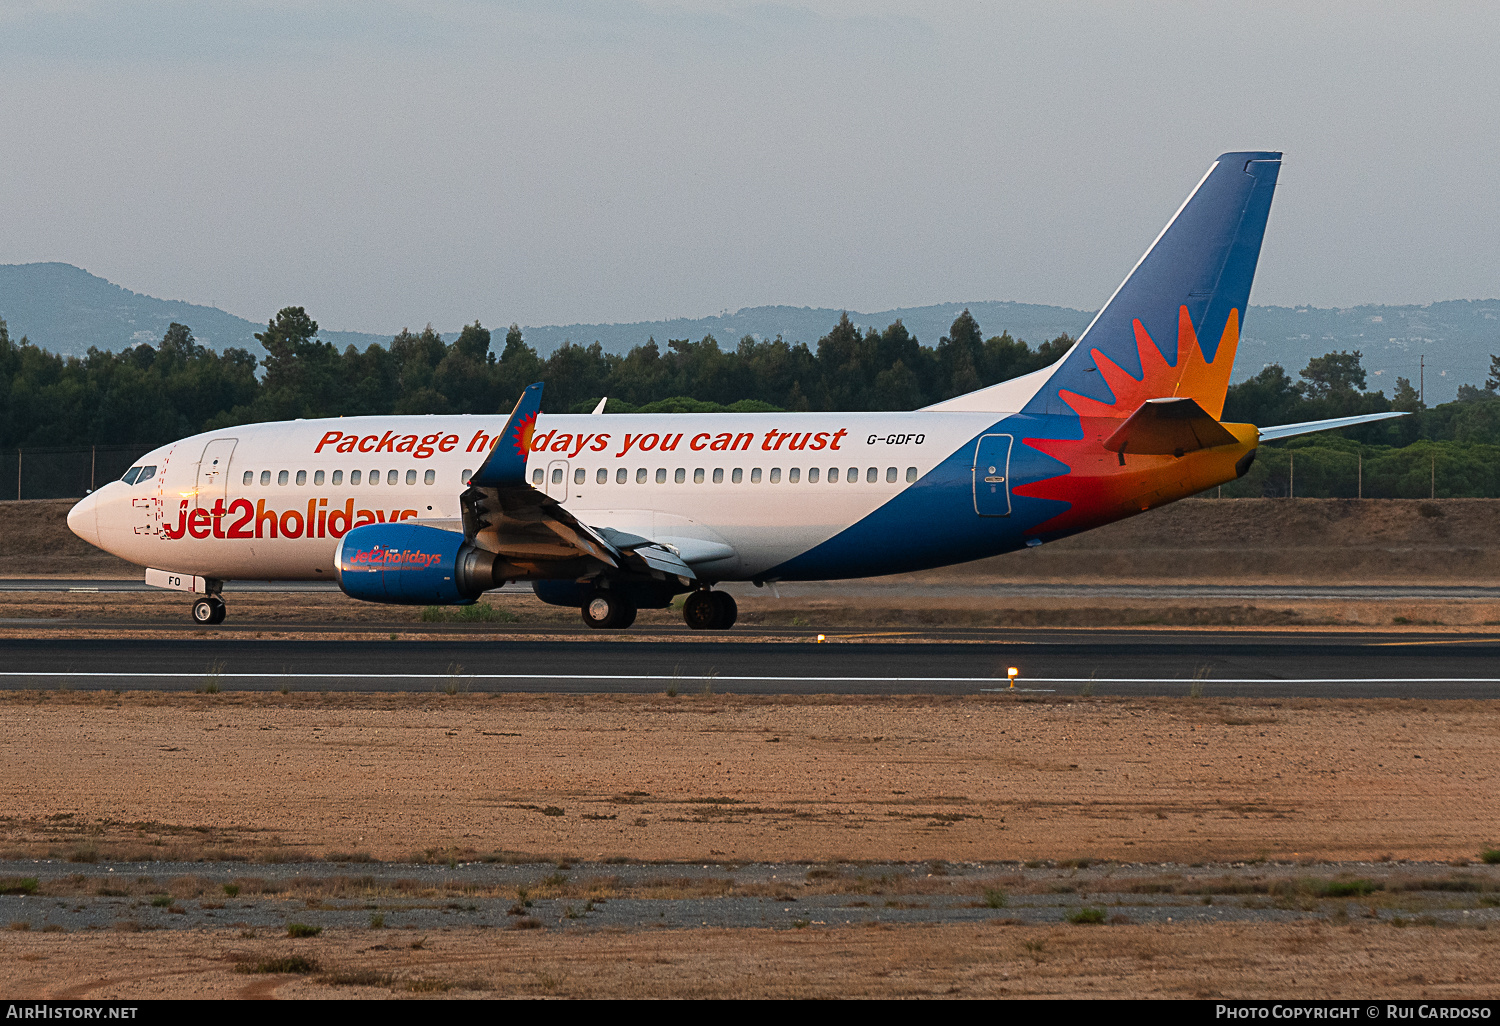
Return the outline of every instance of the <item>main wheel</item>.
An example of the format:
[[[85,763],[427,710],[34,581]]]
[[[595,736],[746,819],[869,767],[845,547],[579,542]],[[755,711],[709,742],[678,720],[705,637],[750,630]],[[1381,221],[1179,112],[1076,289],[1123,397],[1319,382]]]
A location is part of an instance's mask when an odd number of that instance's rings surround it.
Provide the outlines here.
[[[737,619],[737,605],[732,597],[722,592],[698,591],[689,595],[685,602],[683,612],[685,621],[690,628],[698,630],[724,630],[732,626]]]
[[[737,619],[737,604],[730,594],[723,592],[710,592],[715,601],[719,615],[718,620],[715,625],[715,629],[726,630],[732,627]]]
[[[225,603],[218,596],[210,595],[196,600],[193,604],[191,612],[195,622],[202,625],[216,625],[223,622],[227,613]]]
[[[608,630],[624,629],[634,622],[636,611],[635,606],[622,596],[611,592],[600,591],[594,593],[581,610],[584,622],[593,629]]]

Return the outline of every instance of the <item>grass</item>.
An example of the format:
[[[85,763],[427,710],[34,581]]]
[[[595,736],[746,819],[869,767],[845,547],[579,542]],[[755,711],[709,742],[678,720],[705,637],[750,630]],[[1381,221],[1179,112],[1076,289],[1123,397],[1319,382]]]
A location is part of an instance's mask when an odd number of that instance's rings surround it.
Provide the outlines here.
[[[459,606],[428,606],[423,609],[420,617],[422,622],[495,623],[517,623],[522,620],[518,615],[502,607],[494,607],[486,602],[477,602],[471,605]]]
[[[196,689],[198,693],[211,695],[220,693],[222,689],[221,684],[225,664],[223,660],[214,660],[206,669],[202,685]]]
[[[223,893],[227,896],[232,898],[238,896],[241,890],[240,885],[233,883],[226,883],[222,885]]]
[[[321,926],[317,926],[295,922],[290,924],[289,923],[287,936],[293,938],[307,938],[319,936],[323,929]]]
[[[1486,864],[1500,864],[1500,849],[1485,849],[1480,854],[1480,860]]]
[[[8,878],[0,878],[0,895],[33,895],[37,893],[39,886],[39,879],[35,877],[25,877],[21,878],[12,877]]]
[[[385,928],[385,917],[383,913],[375,912],[369,916],[370,929],[375,930],[379,930]]]
[[[996,888],[985,888],[983,899],[984,907],[995,909],[1003,908],[1007,907],[1007,895],[1002,889]]]
[[[1106,923],[1106,916],[1103,909],[1086,907],[1068,916],[1067,921],[1074,924],[1085,925],[1094,925]]]
[[[322,966],[314,959],[303,956],[294,955],[261,960],[255,963],[245,963],[238,967],[236,971],[244,973],[269,974],[306,974],[318,972]]]

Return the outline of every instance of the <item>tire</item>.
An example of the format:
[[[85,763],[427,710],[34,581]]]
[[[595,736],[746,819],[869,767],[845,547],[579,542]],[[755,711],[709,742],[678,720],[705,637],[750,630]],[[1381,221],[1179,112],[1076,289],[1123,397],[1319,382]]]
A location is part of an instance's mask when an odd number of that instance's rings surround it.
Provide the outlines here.
[[[211,595],[197,600],[192,605],[191,614],[194,622],[203,625],[216,625],[222,623],[226,616],[227,610],[223,601],[216,596]]]
[[[695,591],[689,595],[685,601],[683,609],[684,620],[688,627],[695,630],[703,630],[718,629],[719,621],[721,617],[721,608],[716,598],[716,593],[705,591]]]
[[[610,592],[598,591],[593,594],[581,610],[582,617],[586,625],[596,630],[615,630],[627,628],[635,619],[636,609],[630,602],[621,596]]]
[[[732,627],[737,619],[737,604],[730,594],[723,592],[712,592],[711,594],[716,601],[719,613],[719,618],[714,629],[726,630]]]

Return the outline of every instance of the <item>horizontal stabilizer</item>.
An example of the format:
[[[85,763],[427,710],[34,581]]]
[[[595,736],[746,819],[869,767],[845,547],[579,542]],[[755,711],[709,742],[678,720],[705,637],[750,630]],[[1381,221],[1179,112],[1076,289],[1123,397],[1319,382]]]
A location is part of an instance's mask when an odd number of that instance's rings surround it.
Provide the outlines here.
[[[1379,413],[1296,423],[1271,427],[1259,428],[1259,437],[1262,442],[1322,431],[1342,428],[1408,415],[1404,412],[1385,412]]]
[[[1191,397],[1148,399],[1103,443],[1109,451],[1139,455],[1182,455],[1191,451],[1236,443],[1237,439]]]

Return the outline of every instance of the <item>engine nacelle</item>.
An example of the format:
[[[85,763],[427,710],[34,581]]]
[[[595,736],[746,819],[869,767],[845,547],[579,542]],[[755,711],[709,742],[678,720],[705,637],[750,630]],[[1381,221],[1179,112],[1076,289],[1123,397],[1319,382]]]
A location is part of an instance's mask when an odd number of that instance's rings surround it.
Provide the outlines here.
[[[340,589],[352,597],[367,601],[401,604],[433,605],[470,604],[485,591],[504,583],[495,579],[496,554],[473,548],[459,533],[416,524],[390,523],[367,525],[349,530],[340,541],[335,564]]]

